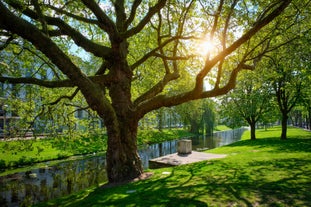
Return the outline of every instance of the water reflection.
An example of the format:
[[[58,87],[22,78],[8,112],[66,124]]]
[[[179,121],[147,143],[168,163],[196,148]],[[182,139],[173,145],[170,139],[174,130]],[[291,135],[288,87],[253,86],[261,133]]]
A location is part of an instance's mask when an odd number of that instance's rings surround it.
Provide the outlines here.
[[[0,206],[30,206],[34,203],[40,202],[70,194],[94,185],[97,185],[106,180],[105,163],[104,157],[94,157],[90,159],[69,161],[64,162],[52,167],[47,167],[33,170],[21,173],[16,173],[11,175],[0,177]]]
[[[213,136],[203,136],[189,137],[192,141],[192,149],[198,151],[209,149],[211,149],[232,143],[240,140],[241,136],[246,129],[247,128],[241,128],[232,130],[225,131],[221,131],[213,133]],[[139,153],[145,169],[149,168],[149,160],[155,158],[170,154],[177,152],[177,144],[178,140],[172,140],[174,141],[169,141],[158,144],[150,145],[151,146],[146,146],[139,150]]]
[[[98,185],[107,180],[105,169],[105,159],[103,156],[99,157],[93,156],[95,157],[78,160],[74,160],[63,162],[51,167],[47,166],[43,168],[33,170],[0,177],[0,206],[6,207],[17,206],[30,206],[35,203],[45,201],[73,193],[91,186]],[[245,129],[238,129],[227,131],[214,133],[213,137],[206,137],[202,136],[196,137],[192,137],[193,150],[200,150],[208,148],[210,149],[221,146],[226,145],[239,140],[242,134]],[[151,145],[142,147],[139,151],[144,168],[149,168],[149,160],[155,158],[169,154],[175,153],[177,150],[177,140]]]
[[[246,129],[247,128],[241,128],[237,129],[224,131],[215,132],[212,137],[203,136],[197,137],[192,138],[192,146],[193,150],[197,150],[198,151],[207,149],[211,149],[229,144],[240,140],[243,133]]]

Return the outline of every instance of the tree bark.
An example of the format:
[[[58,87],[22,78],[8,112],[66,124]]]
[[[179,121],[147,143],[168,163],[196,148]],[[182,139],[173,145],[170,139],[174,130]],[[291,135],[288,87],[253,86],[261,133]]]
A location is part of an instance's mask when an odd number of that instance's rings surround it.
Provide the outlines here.
[[[249,125],[250,123],[251,135],[251,140],[256,140],[256,132],[255,134],[256,130],[256,122],[250,122]]]
[[[137,145],[137,138],[138,122],[141,117],[139,113],[132,109],[131,92],[132,72],[127,62],[126,58],[128,50],[128,44],[126,40],[112,44],[113,54],[113,59],[111,62],[111,71],[115,78],[115,82],[108,86],[114,116],[107,118],[107,114],[103,114],[104,119],[108,119],[105,123],[108,134],[108,145],[106,157],[107,172],[109,183],[117,183],[133,179],[139,176],[143,173],[143,168],[141,160],[138,154]]]
[[[143,169],[141,160],[138,154],[136,138],[137,134],[137,122],[132,124],[120,123],[120,137],[115,135],[119,133],[114,133],[108,137],[108,147],[106,155],[106,161],[108,180],[111,183],[117,183],[130,180],[135,178],[139,176],[143,173]]]

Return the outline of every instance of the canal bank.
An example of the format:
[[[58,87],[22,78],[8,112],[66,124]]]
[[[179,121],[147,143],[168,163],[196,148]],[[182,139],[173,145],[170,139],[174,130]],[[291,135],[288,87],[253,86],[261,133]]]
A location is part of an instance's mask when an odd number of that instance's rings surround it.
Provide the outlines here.
[[[5,176],[0,178],[1,185],[0,192],[0,202],[1,206],[15,206],[28,205],[64,196],[92,186],[106,182],[105,159],[103,156],[93,156],[86,159],[73,160],[62,162],[58,165],[50,166],[48,162],[44,168],[34,169]],[[191,137],[193,144],[193,149],[213,148],[228,144],[239,140],[244,130],[240,129],[238,130],[223,131],[224,133],[216,132],[213,137],[205,137],[201,136],[195,137]],[[149,160],[158,157],[169,154],[175,153],[177,149],[177,140],[144,146],[139,150],[139,152],[145,169],[149,167]],[[220,136],[222,133],[223,137]]]

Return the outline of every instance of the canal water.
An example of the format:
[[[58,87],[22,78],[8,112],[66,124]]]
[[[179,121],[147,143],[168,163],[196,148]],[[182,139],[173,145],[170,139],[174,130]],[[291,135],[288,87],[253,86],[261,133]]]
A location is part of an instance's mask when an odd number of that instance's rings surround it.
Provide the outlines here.
[[[47,162],[45,167],[29,170],[30,171],[16,173],[0,177],[0,206],[5,207],[26,206],[30,206],[35,203],[46,201],[55,198],[64,196],[92,186],[97,186],[107,180],[105,168],[105,157],[101,156],[94,156],[83,159],[72,160],[61,162],[56,165],[50,166]],[[212,137],[199,136],[188,138],[192,140],[192,149],[200,151],[201,150],[210,149],[229,144],[240,140],[241,136],[246,129],[242,128],[240,129],[231,130],[219,132],[215,132]],[[178,140],[175,140],[141,147],[139,153],[145,169],[149,167],[149,160],[155,158],[169,154],[175,153],[177,150],[177,144]]]

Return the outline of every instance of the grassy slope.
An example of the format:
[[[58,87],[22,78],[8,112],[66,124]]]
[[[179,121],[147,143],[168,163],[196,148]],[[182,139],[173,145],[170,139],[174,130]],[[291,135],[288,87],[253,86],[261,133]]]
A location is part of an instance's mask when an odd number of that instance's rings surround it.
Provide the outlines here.
[[[224,159],[194,163],[189,165],[152,170],[154,174],[150,179],[110,188],[92,188],[70,196],[43,204],[41,206],[156,206],[249,206],[311,206],[311,133],[299,129],[289,128],[289,139],[285,141],[279,140],[280,128],[273,128],[266,131],[258,131],[257,135],[259,139],[255,141],[245,140],[226,146],[208,151],[215,153],[225,153],[229,156]],[[250,135],[245,134],[244,140]]]

